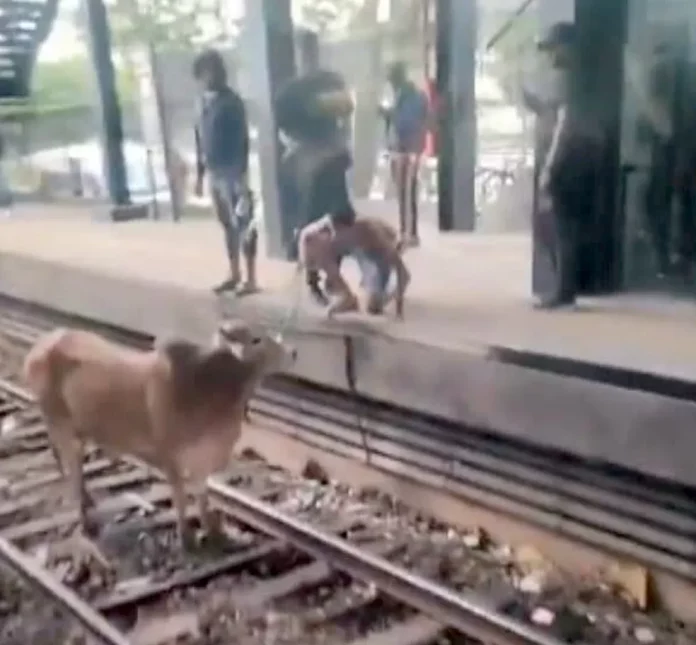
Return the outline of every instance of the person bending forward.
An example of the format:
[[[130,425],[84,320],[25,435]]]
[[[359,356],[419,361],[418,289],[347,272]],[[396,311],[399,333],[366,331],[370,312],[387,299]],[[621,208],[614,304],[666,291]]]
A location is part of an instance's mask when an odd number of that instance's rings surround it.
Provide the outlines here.
[[[303,228],[299,237],[300,264],[306,269],[324,273],[330,300],[327,310],[327,316],[359,309],[358,299],[343,277],[340,268],[340,258],[350,255],[357,261],[361,276],[361,285],[365,293],[366,307],[369,314],[380,315],[391,301],[395,300],[397,317],[402,318],[404,296],[410,282],[410,274],[402,259],[403,244],[391,226],[379,218],[370,216],[359,216],[352,220],[343,220],[327,216]],[[394,288],[389,290],[389,282],[393,273],[396,280]]]

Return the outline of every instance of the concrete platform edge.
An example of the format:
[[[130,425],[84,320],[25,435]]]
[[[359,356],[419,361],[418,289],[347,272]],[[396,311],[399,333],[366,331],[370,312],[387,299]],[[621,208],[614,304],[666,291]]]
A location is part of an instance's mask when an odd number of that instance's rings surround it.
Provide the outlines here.
[[[696,414],[696,403],[501,363],[488,358],[484,347],[455,352],[419,341],[391,337],[379,326],[357,323],[339,324],[305,318],[287,330],[300,355],[292,373],[309,381],[351,392],[346,361],[351,360],[356,394],[537,445],[619,465],[670,480],[696,486],[691,457],[696,451],[696,435],[692,430]],[[8,296],[154,336],[178,336],[204,343],[222,314],[279,323],[287,313],[265,299],[218,302],[211,294],[161,283],[108,274],[11,253],[0,253],[0,292]]]

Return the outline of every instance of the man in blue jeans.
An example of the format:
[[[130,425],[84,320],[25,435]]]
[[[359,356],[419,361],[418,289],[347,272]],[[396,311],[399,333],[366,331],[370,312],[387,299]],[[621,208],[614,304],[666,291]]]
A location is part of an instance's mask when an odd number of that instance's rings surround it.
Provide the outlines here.
[[[230,273],[227,279],[214,289],[216,293],[235,291],[239,296],[257,291],[256,263],[257,253],[257,234],[253,214],[253,202],[247,181],[249,149],[249,137],[247,117],[243,100],[228,84],[224,63],[218,51],[208,49],[198,55],[194,62],[193,73],[203,92],[202,102],[197,125],[195,130],[197,163],[196,195],[202,195],[204,174],[208,172],[212,199],[217,216],[224,230]],[[241,285],[240,246],[245,258],[247,272],[246,281]]]
[[[11,191],[5,175],[3,166],[5,147],[5,141],[0,133],[0,208],[9,208],[12,204],[13,200]]]
[[[397,191],[399,212],[400,234],[405,243],[410,246],[417,246],[419,242],[418,229],[418,177],[420,169],[420,160],[424,150],[427,136],[429,120],[429,108],[427,95],[409,79],[404,63],[396,61],[388,70],[388,81],[392,88],[394,97],[392,106],[382,108],[382,114],[386,120],[388,144],[392,174]]]

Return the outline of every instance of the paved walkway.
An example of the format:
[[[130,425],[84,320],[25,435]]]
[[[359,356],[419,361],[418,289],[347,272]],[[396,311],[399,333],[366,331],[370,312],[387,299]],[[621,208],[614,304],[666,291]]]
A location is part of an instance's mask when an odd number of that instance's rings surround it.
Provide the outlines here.
[[[660,373],[696,380],[696,304],[655,297],[626,296],[584,301],[576,312],[536,312],[530,307],[531,257],[529,236],[521,234],[507,235],[435,234],[432,230],[425,233],[423,247],[409,252],[406,258],[414,277],[407,304],[406,321],[400,324],[389,319],[370,319],[369,326],[394,337],[407,337],[425,343],[481,351],[496,345]],[[224,276],[226,268],[220,231],[214,221],[203,219],[176,224],[164,222],[136,222],[116,225],[94,221],[85,213],[70,209],[21,207],[12,217],[0,220],[0,253],[15,253],[87,268],[113,275],[125,275],[151,283],[207,291]],[[257,298],[284,300],[292,277],[292,266],[284,262],[263,259],[259,271],[264,292]]]

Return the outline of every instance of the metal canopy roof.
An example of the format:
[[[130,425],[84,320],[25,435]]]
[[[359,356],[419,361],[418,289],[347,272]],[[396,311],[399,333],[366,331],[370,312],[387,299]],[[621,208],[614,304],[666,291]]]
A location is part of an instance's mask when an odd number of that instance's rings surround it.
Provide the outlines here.
[[[49,32],[57,11],[58,0],[0,0],[0,100],[23,98],[29,96],[31,74],[39,47]]]

